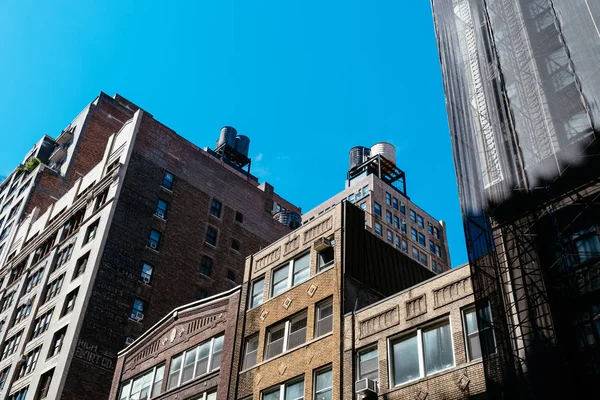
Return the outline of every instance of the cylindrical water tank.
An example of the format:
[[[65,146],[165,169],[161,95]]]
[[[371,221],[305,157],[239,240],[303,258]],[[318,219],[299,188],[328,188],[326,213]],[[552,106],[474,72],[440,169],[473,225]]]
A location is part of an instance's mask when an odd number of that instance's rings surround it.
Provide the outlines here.
[[[298,213],[290,211],[282,211],[277,213],[272,217],[279,222],[293,229],[295,229],[301,226],[301,217]]]
[[[366,159],[369,155],[370,151],[368,148],[361,146],[356,146],[351,149],[349,153],[350,169],[351,170],[362,164]]]
[[[235,128],[228,126],[226,126],[222,128],[220,133],[220,137],[217,143],[217,148],[224,144],[226,144],[231,147],[235,147],[235,143],[237,134],[237,132]]]
[[[388,160],[396,164],[396,151],[395,147],[391,144],[386,142],[381,142],[374,144],[371,148],[371,158],[379,154],[386,158]]]
[[[250,141],[249,137],[248,137],[244,135],[237,135],[235,139],[235,150],[240,153],[247,157],[248,155]]]

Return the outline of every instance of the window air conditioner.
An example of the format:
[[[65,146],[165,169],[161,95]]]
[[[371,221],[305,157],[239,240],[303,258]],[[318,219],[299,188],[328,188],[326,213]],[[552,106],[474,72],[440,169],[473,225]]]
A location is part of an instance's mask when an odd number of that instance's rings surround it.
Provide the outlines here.
[[[132,319],[139,322],[143,320],[144,318],[144,314],[142,312],[138,311],[136,311]]]
[[[147,276],[143,276],[141,277],[143,282],[147,284],[149,284],[151,279],[149,279],[151,278]]]
[[[160,218],[164,219],[165,217],[164,212],[160,210],[157,210],[155,214]]]
[[[371,379],[366,378],[355,382],[355,393],[365,396],[369,395],[370,394],[377,394],[377,383],[375,380],[371,380]]]
[[[28,306],[32,304],[32,300],[30,296],[25,302],[26,305]]]
[[[401,223],[403,224],[401,225],[406,225],[406,220],[402,219]]]
[[[149,247],[153,249],[156,249],[157,247],[157,243],[153,242],[149,242]]]
[[[315,250],[320,251],[324,250],[327,248],[331,247],[331,244],[329,239],[327,238],[318,238],[314,243]]]

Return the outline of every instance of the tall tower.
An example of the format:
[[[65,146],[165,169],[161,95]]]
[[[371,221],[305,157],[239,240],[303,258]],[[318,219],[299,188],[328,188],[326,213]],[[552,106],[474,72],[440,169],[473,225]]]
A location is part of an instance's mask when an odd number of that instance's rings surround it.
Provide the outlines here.
[[[600,3],[587,0],[499,0],[493,1],[459,0],[432,0],[432,4],[465,229],[475,293],[480,308],[490,303],[498,350],[485,355],[486,376],[491,397],[553,398],[589,389],[600,373],[600,326],[596,323],[600,310],[600,230],[598,122],[600,118],[600,76],[597,65],[600,60]]]

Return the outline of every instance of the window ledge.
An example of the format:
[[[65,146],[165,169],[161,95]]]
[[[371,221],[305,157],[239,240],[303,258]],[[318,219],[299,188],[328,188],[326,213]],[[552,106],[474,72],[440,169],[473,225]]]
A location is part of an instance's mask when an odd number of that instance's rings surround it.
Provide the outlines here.
[[[421,377],[399,384],[388,388],[388,389],[380,391],[379,395],[384,395],[393,392],[397,390],[404,389],[412,385],[422,383],[428,380],[438,378],[446,374],[452,373],[457,370],[462,369],[482,363],[482,359],[478,359],[473,361],[453,366],[443,370]]]
[[[217,246],[209,243],[205,241],[204,244],[210,248],[215,249],[216,251]]]
[[[166,192],[167,193],[171,194],[173,193],[172,189],[169,189],[161,185],[160,187],[162,191]]]
[[[151,251],[152,252],[157,253],[155,254],[160,254],[160,252],[156,249],[149,247],[151,246],[146,245],[146,247],[145,245],[146,249]]]
[[[153,213],[153,217],[158,220],[162,222],[166,222],[167,220],[168,219],[159,216],[155,213],[154,215]]]

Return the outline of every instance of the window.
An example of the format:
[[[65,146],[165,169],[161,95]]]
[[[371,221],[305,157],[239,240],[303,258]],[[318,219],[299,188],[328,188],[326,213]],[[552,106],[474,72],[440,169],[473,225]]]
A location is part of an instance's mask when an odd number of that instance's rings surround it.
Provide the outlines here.
[[[316,371],[314,381],[314,400],[332,400],[332,368],[328,366],[328,368]]]
[[[270,359],[286,351],[299,346],[307,341],[306,340],[307,312],[304,312],[288,320],[267,329],[267,337],[265,353],[265,359]]]
[[[407,253],[408,253],[408,244],[406,240],[402,239],[402,251],[403,251]]]
[[[391,206],[392,204],[392,197],[390,193],[386,192],[385,194],[385,198],[386,204]]]
[[[0,372],[0,390],[3,390],[7,381],[11,367],[10,365]]]
[[[436,245],[435,248],[435,255],[440,258],[441,258],[441,250],[440,246]]]
[[[388,230],[387,233],[387,241],[392,244],[394,243],[394,235],[392,231],[390,230]]]
[[[435,244],[431,239],[429,242],[429,246],[430,252],[435,254]]]
[[[415,228],[411,228],[411,239],[416,242],[418,241],[418,237],[417,230]]]
[[[153,268],[150,264],[144,262],[140,276],[141,281],[147,284],[150,284],[152,276]]]
[[[274,388],[269,389],[265,391],[261,394],[261,400],[300,400],[304,399],[304,380],[300,380],[289,383],[283,384]]]
[[[20,343],[23,331],[21,331],[11,337],[4,342],[1,360],[3,360],[7,357],[15,353]]]
[[[163,364],[146,371],[137,377],[123,383],[121,386],[120,394],[117,400],[147,400],[160,394],[165,370],[165,365]]]
[[[362,193],[363,197],[369,195],[369,187],[370,186],[366,185],[362,188]]]
[[[100,208],[106,203],[108,196],[109,191],[110,190],[106,189],[96,197],[95,205],[94,207],[94,211],[98,210]]]
[[[407,234],[407,226],[406,221],[407,220],[403,219],[401,221],[401,232],[405,234]]]
[[[364,202],[360,204],[360,208],[365,211],[366,211],[367,206],[366,202]]]
[[[28,390],[28,386],[24,388],[23,388],[16,392],[10,395],[7,400],[25,400]]]
[[[380,236],[382,236],[382,227],[381,223],[377,222],[375,222],[375,233]]]
[[[17,309],[14,324],[15,325],[22,321],[29,316],[31,311],[32,305],[32,301],[28,301],[27,303],[20,305]]]
[[[396,216],[394,216],[393,219],[393,224],[394,228],[399,229],[400,229],[400,222],[398,217]]]
[[[131,313],[130,314],[130,318],[139,322],[143,320],[144,316],[143,311],[144,313],[145,307],[145,301],[135,297]]]
[[[58,269],[69,261],[71,258],[74,246],[73,247],[73,244],[63,247],[57,254],[56,258],[56,262],[54,266],[51,271],[51,273]]]
[[[212,199],[211,204],[210,210],[210,214],[218,218],[220,218],[221,214],[221,210],[222,206],[221,202],[215,199]]]
[[[61,313],[61,317],[62,317],[72,312],[75,306],[79,288],[77,288],[72,291],[66,296],[65,301],[62,312]]]
[[[399,235],[396,235],[395,246],[398,250],[399,249],[401,248],[401,239]]]
[[[429,222],[428,225],[428,234],[433,235],[433,227]]]
[[[239,223],[243,223],[243,217],[244,217],[242,213],[238,211],[236,211],[235,217],[235,221]]]
[[[159,231],[152,229],[148,240],[148,246],[154,250],[158,250],[160,243],[161,238],[161,234]]]
[[[80,227],[84,219],[85,215],[85,209],[82,209],[75,214],[71,217],[70,217],[68,221],[64,223],[60,238],[61,242],[74,234]]]
[[[3,312],[9,308],[13,303],[15,296],[16,291],[12,291],[7,294],[4,295],[1,302],[0,312]]]
[[[274,297],[285,290],[302,282],[309,278],[310,270],[309,266],[310,257],[310,253],[307,253],[297,258],[292,260],[287,264],[273,271],[272,285],[271,290],[271,296]]]
[[[410,209],[410,219],[412,222],[416,222],[416,212],[414,210]]]
[[[54,280],[46,286],[46,296],[44,302],[44,303],[47,302],[57,296],[60,292],[64,279],[64,274]]]
[[[12,228],[12,223],[5,227],[0,234],[0,241],[4,239],[9,235]]]
[[[39,336],[45,332],[48,328],[53,314],[54,308],[37,317],[34,322],[34,326],[31,335],[31,340]]]
[[[423,329],[419,329],[415,332],[409,335],[391,341],[392,363],[391,384],[395,386],[450,368],[454,366],[454,358],[452,342],[452,336],[448,319],[434,326]]]
[[[72,280],[78,277],[84,273],[86,268],[89,257],[89,251],[88,253],[78,259],[76,265],[74,269]]]
[[[330,246],[318,252],[318,270],[321,271],[333,265],[334,259],[334,253],[335,241],[333,238],[329,239]]]
[[[218,233],[216,229],[210,226],[207,227],[205,242],[210,245],[215,246],[216,246],[217,242],[217,237]]]
[[[319,337],[331,332],[333,328],[333,304],[332,297],[323,301],[316,306],[316,314],[315,333],[315,337]]]
[[[251,290],[252,295],[250,303],[251,307],[249,308],[253,308],[259,305],[263,302],[264,290],[264,284],[265,282],[264,277],[254,281],[252,284],[252,292]]]
[[[420,233],[418,233],[418,241],[421,246],[424,247],[426,246],[426,240],[424,235]]]
[[[94,239],[98,229],[99,221],[100,220],[97,220],[89,226],[87,230],[84,242],[86,244],[93,240]]]
[[[157,206],[155,211],[155,215],[159,217],[159,218],[166,219],[167,214],[168,204],[167,202],[161,199],[158,199]]]
[[[424,228],[424,221],[422,216],[421,215],[417,215],[417,223],[419,227]]]
[[[174,179],[174,175],[167,171],[166,170],[163,177],[162,186],[163,187],[169,190],[172,190],[173,186]]]
[[[41,345],[27,353],[25,357],[25,362],[22,363],[19,369],[18,376],[17,380],[33,372],[37,364],[37,363],[41,349]]]
[[[228,269],[227,272],[227,279],[231,280],[231,281],[235,282],[236,278],[235,275],[235,271],[231,269]]]
[[[417,248],[413,247],[412,248],[412,256],[415,260],[419,261],[419,252]]]
[[[383,216],[382,215],[381,205],[379,203],[375,202],[374,203],[374,213],[379,216]]]
[[[428,266],[428,258],[426,254],[422,252],[419,252],[420,258],[419,260],[422,265]]]
[[[469,308],[463,311],[463,319],[466,343],[467,359],[470,361],[481,358],[484,350],[488,354],[495,353],[496,349],[494,334],[491,325],[491,314],[489,304],[487,304],[477,313],[474,307]],[[478,316],[481,323],[482,324],[478,324]],[[482,341],[484,348],[482,350]]]
[[[433,227],[433,233],[434,237],[438,238],[438,239],[440,238],[439,231],[437,227]]]
[[[399,202],[397,198],[393,197],[392,203],[392,207],[397,210],[399,210]]]
[[[366,349],[358,352],[357,360],[358,366],[358,380],[364,379],[379,380],[378,367],[378,351],[377,346],[373,348]]]
[[[8,281],[7,286],[12,284],[14,282],[19,278],[21,277],[25,269],[26,261],[24,261],[19,264],[11,269],[11,273],[10,273]]]
[[[168,380],[168,390],[176,387],[190,380],[220,368],[222,348],[224,336],[220,335],[209,340],[193,348],[186,351],[172,360]]]
[[[246,339],[244,357],[242,368],[244,370],[253,366],[256,365],[257,360],[258,346],[258,333]]]
[[[43,400],[48,398],[49,391],[54,371],[53,369],[41,375],[40,381],[35,398],[37,400]]]
[[[232,249],[236,251],[240,251],[240,248],[241,246],[239,241],[235,239],[232,239],[231,246]]]
[[[350,194],[347,199],[349,199],[347,200],[351,203],[354,203],[355,201],[355,196],[354,194]]]
[[[392,223],[392,214],[391,212],[386,210],[386,219],[387,223],[391,225]]]
[[[213,259],[207,256],[203,256],[201,262],[200,269],[200,273],[206,276],[210,277],[212,275]]]

